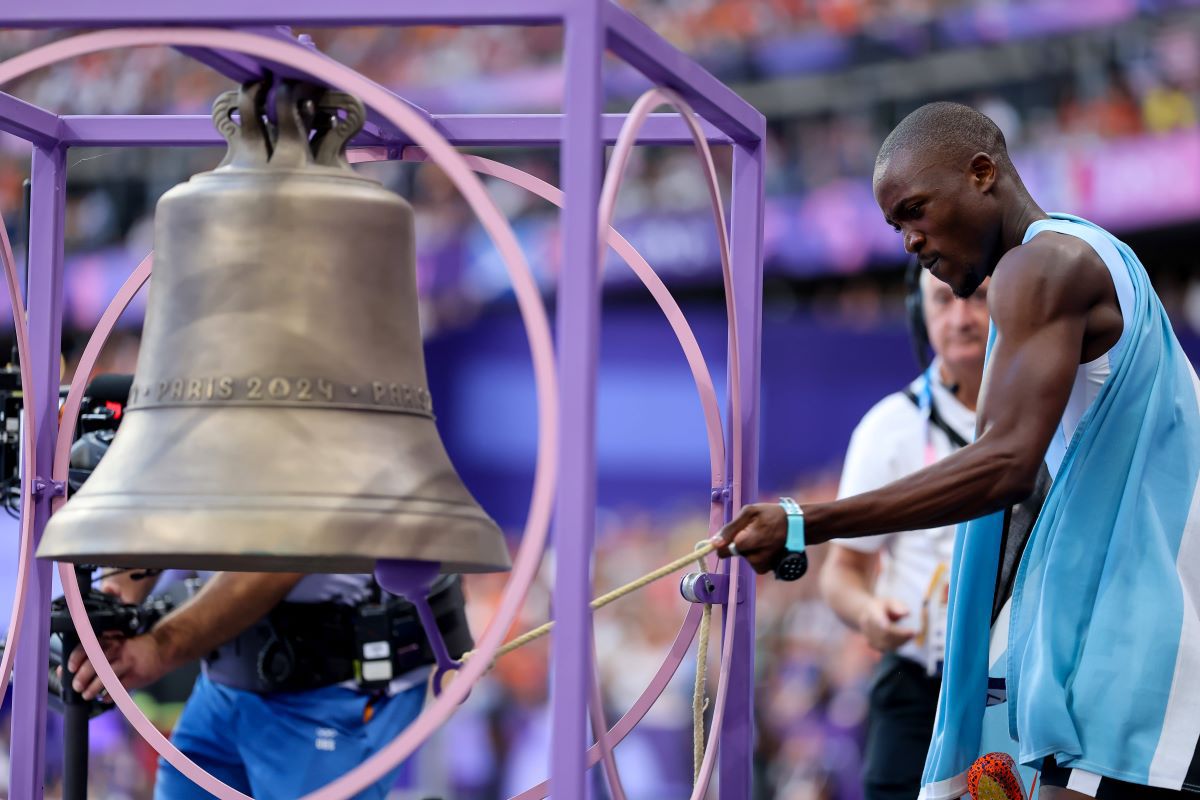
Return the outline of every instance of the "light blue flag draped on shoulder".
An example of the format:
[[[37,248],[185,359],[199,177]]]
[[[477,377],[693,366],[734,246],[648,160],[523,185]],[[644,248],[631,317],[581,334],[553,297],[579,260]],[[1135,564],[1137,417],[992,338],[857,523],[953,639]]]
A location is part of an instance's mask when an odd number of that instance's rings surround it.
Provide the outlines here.
[[[1127,246],[1093,223],[1057,213],[1031,227],[1025,241],[1045,229],[1076,236],[1089,243],[1114,270],[1123,262],[1133,284],[1133,307],[1126,310],[1122,345],[1112,351],[1111,373],[1079,423],[1027,543],[1016,574],[1011,601],[1006,677],[1010,734],[1019,741],[1019,762],[1035,766],[1051,755],[1062,765],[1137,784],[1179,789],[1187,777],[1200,734],[1200,542],[1200,385],[1139,260]],[[922,800],[954,799],[966,792],[966,772],[979,754],[988,683],[989,633],[1004,520],[1002,511],[960,526],[951,572],[947,655],[937,718],[923,777]]]

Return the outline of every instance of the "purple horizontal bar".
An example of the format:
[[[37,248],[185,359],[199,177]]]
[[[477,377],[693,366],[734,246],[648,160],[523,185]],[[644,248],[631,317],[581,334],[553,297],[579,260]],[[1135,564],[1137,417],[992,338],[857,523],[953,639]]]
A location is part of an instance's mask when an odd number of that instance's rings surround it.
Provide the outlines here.
[[[605,1],[605,16],[608,28],[607,47],[653,82],[680,92],[698,113],[737,142],[751,144],[762,140],[765,135],[765,118],[760,112],[698,64],[669,43],[631,13],[611,2]]]
[[[223,144],[224,140],[215,128],[210,115],[151,116],[107,115],[62,116],[61,141],[66,145],[79,147],[96,146],[214,146]]]
[[[0,131],[12,134],[42,147],[51,147],[58,141],[61,124],[58,116],[37,106],[5,93],[0,92]]]
[[[62,116],[59,137],[68,146],[216,146],[224,143],[208,115],[152,116],[80,116]],[[433,122],[453,144],[461,146],[557,146],[561,139],[562,119],[559,114],[541,115],[433,115]],[[691,143],[690,133],[677,114],[653,114],[649,119],[637,141],[644,145],[669,145]],[[605,114],[602,121],[602,137],[607,144],[614,143],[625,118],[624,114]],[[406,138],[382,139],[378,135],[365,130],[351,142],[357,146],[402,145],[409,143]],[[712,125],[702,121],[704,130],[711,144],[728,144],[731,139]]]
[[[113,115],[68,115],[61,118],[60,139],[65,145],[78,147],[101,146],[107,147],[174,146],[218,146],[224,144],[224,140],[216,130],[210,115],[149,116]],[[351,142],[357,146],[386,146],[390,144],[403,144],[408,141],[381,135],[377,128],[369,124]]]
[[[495,146],[514,145],[537,146],[556,146],[561,142],[563,118],[560,114],[521,114],[517,115],[434,115],[435,123],[451,142],[461,146]],[[689,131],[676,113],[652,114],[638,137],[638,144],[657,145],[686,144],[692,141]],[[601,137],[605,144],[614,144],[626,117],[626,114],[604,114],[601,123]],[[703,131],[710,144],[730,144],[732,139],[710,123],[700,120]]]
[[[490,24],[519,25],[560,24],[563,14],[564,0],[510,0],[482,3],[477,0],[441,0],[431,3],[366,0],[206,0],[202,2],[164,2],[160,0],[123,0],[119,2],[98,2],[94,0],[28,0],[0,4],[0,27],[39,28],[178,25],[232,26],[282,25],[343,26],[372,25],[486,25]]]

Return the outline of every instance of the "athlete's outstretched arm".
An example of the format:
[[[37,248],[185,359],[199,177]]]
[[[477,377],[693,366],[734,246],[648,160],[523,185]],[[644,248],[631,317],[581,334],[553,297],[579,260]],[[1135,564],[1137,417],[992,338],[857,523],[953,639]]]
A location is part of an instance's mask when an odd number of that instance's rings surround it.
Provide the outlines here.
[[[988,304],[997,333],[982,386],[978,440],[941,461],[874,491],[828,503],[804,505],[807,541],[814,545],[833,539],[939,527],[972,519],[1017,503],[1031,493],[1043,458],[1066,405],[1085,346],[1089,316],[1099,304],[1116,300],[1110,277],[1099,258],[1065,257],[1061,242],[1036,240],[1010,251],[999,263],[993,275]],[[720,555],[727,556],[730,541],[759,573],[771,570],[783,553],[787,525],[785,512],[775,504],[749,504],[714,537]]]

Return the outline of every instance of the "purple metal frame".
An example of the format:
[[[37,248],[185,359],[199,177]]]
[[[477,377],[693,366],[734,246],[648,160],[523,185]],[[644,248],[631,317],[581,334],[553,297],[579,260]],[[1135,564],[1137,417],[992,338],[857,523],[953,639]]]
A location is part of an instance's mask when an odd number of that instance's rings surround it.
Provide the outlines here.
[[[60,376],[61,328],[63,305],[63,229],[65,213],[66,148],[54,144],[48,148],[35,147],[32,162],[31,225],[29,241],[29,273],[27,295],[31,372],[35,386],[37,430],[32,433],[38,463],[51,464],[57,430],[57,405]],[[44,764],[51,563],[37,560],[27,586],[25,619],[14,665],[10,789],[11,796],[41,798]],[[50,497],[44,494],[37,501],[34,511],[34,542],[38,541],[50,514]]]
[[[737,428],[742,436],[742,486],[726,486],[727,519],[735,496],[751,502],[757,496],[757,479],[765,120],[760,113],[632,15],[607,0],[510,0],[502,5],[478,0],[443,0],[435,4],[388,3],[383,0],[294,0],[247,3],[243,0],[215,0],[173,7],[158,0],[42,0],[0,10],[0,28],[92,28],[173,25],[240,28],[291,38],[283,25],[563,25],[567,87],[562,115],[433,115],[416,108],[453,144],[461,146],[562,146],[562,184],[568,201],[561,213],[565,265],[559,287],[557,338],[562,406],[556,515],[555,635],[552,656],[553,746],[550,754],[551,796],[559,798],[586,798],[587,705],[592,676],[590,595],[595,496],[595,405],[600,304],[596,214],[605,144],[613,143],[626,115],[602,114],[601,67],[606,48],[656,83],[675,90],[697,110],[708,142],[734,147],[731,229],[741,388],[741,418],[728,420],[727,437]],[[0,129],[34,143],[28,310],[39,425],[33,436],[39,464],[50,465],[57,428],[58,356],[62,322],[62,242],[67,148],[74,146],[202,146],[222,143],[206,116],[61,116],[0,92]],[[30,615],[19,643],[15,668],[10,796],[42,800],[50,564],[39,561],[24,598]],[[753,661],[754,573],[739,562],[744,589],[726,612],[737,615],[729,699],[723,722],[719,780],[723,798],[744,800],[750,796],[753,729]],[[234,79],[244,80],[272,66],[241,54],[190,48],[183,52]],[[692,144],[689,132],[677,114],[655,114],[637,140],[639,144]],[[373,116],[354,144],[387,147],[394,158],[409,140]],[[48,496],[35,507],[34,538],[39,540],[50,511]]]

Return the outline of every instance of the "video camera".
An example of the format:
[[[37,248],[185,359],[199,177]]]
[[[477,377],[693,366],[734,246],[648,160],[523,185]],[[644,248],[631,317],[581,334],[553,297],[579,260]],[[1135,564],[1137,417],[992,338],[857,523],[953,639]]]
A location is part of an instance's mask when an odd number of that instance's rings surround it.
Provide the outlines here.
[[[72,446],[68,476],[68,487],[71,493],[77,491],[88,478],[110,445],[123,418],[125,405],[132,386],[133,375],[105,374],[94,377],[85,391],[76,430],[76,439]]]
[[[73,446],[68,482],[72,491],[78,490],[111,442],[120,423],[133,379],[132,375],[105,374],[95,377],[86,389],[76,427],[76,441]],[[21,473],[21,456],[23,395],[19,368],[11,363],[0,369],[0,503],[11,517],[19,516]],[[66,398],[69,387],[63,385],[59,390],[59,404]]]
[[[91,567],[79,566],[76,571],[88,617],[97,634],[114,633],[128,637],[148,632],[160,619],[174,609],[186,597],[174,592],[151,597],[141,604],[124,603],[116,597],[91,588]],[[69,653],[64,654],[64,636],[74,645],[74,626],[64,596],[52,600],[50,609],[51,623],[50,632],[48,689],[50,697],[49,706],[60,713],[64,711],[62,683],[58,673]],[[112,707],[110,703],[94,700],[88,704],[88,715],[93,717]],[[153,573],[144,570],[140,575],[150,579]],[[8,643],[0,642],[0,656]]]
[[[96,633],[113,633],[129,637],[148,632],[160,619],[176,607],[177,601],[175,597],[164,595],[151,597],[141,604],[123,603],[117,597],[91,589],[90,567],[79,567],[77,573],[88,617]],[[59,671],[69,654],[63,652],[64,637],[73,641],[74,626],[64,597],[59,596],[51,602],[51,631],[48,687],[50,698],[49,707],[63,713],[63,691]],[[111,703],[94,700],[88,703],[88,715],[93,717],[112,707]],[[142,572],[143,577],[150,578],[151,574]]]
[[[68,477],[69,488],[73,492],[82,486],[110,444],[122,420],[124,408],[132,383],[132,375],[105,374],[95,377],[86,389],[76,427],[76,439],[72,446]],[[96,632],[133,636],[147,631],[163,616],[175,607],[181,598],[168,595],[154,596],[141,605],[124,603],[114,596],[100,592],[92,587],[93,567],[80,565],[76,572],[88,617]],[[0,369],[0,501],[11,516],[18,516],[20,508],[22,418],[23,402],[19,369],[11,364]],[[62,713],[64,693],[58,673],[68,653],[64,653],[64,640],[74,647],[74,626],[63,596],[51,602],[51,630],[49,669],[50,706]],[[89,717],[113,707],[107,703],[93,701],[87,704]],[[59,393],[60,405],[70,387],[62,386]],[[139,573],[147,579],[157,573],[144,570]]]
[[[19,514],[20,458],[22,394],[20,373],[18,368],[10,364],[0,370],[0,500],[9,514],[14,517]]]

